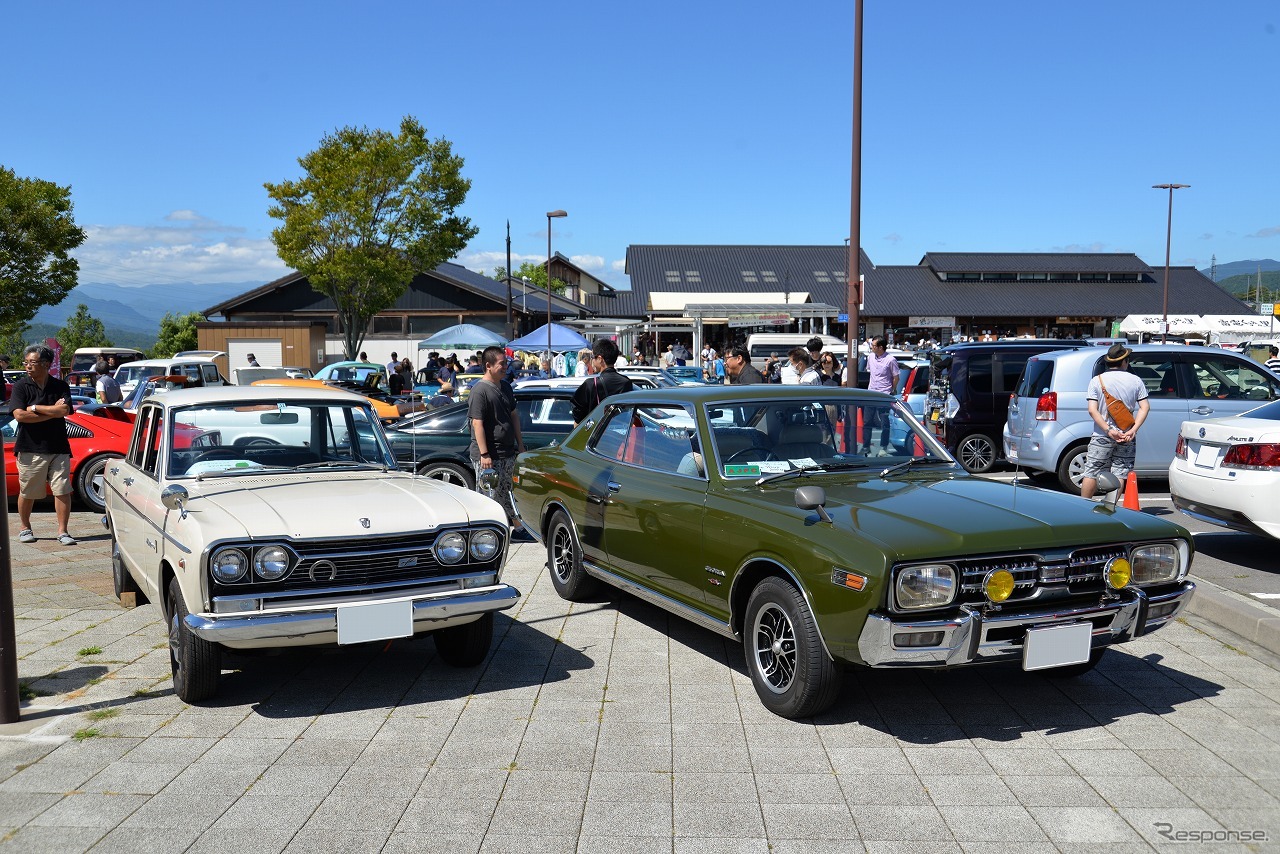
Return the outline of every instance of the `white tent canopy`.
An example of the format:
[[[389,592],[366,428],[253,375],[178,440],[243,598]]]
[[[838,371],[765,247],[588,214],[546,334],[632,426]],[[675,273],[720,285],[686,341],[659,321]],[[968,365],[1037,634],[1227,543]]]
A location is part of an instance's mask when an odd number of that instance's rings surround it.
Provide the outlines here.
[[[1122,333],[1141,333],[1160,334],[1162,330],[1163,315],[1134,314],[1126,316],[1121,322],[1118,330]],[[1202,324],[1200,315],[1168,315],[1169,334],[1184,334],[1206,331]]]
[[[1169,335],[1196,335],[1208,338],[1214,343],[1236,343],[1247,340],[1273,337],[1276,333],[1277,325],[1272,317],[1265,315],[1244,314],[1240,315],[1169,315]],[[1162,332],[1163,315],[1129,315],[1120,322],[1119,331],[1124,334],[1139,333],[1158,335]]]

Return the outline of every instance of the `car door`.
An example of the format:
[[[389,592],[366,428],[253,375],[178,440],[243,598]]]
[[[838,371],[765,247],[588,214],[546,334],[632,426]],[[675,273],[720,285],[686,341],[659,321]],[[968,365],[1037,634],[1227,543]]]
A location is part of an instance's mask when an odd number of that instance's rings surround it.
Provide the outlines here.
[[[161,601],[156,579],[161,541],[164,508],[160,505],[158,476],[165,422],[163,406],[151,405],[141,409],[128,456],[107,468],[108,482],[116,494],[110,497],[113,525],[122,555],[127,563],[144,582],[144,591],[152,601]]]
[[[1280,384],[1260,367],[1245,358],[1221,351],[1208,350],[1183,356],[1190,369],[1187,377],[1192,389],[1189,414],[1191,420],[1237,415],[1276,398]]]
[[[705,604],[701,587],[703,515],[707,486],[705,474],[699,472],[694,457],[696,429],[691,408],[677,404],[616,406],[607,412],[593,451],[606,461],[604,481],[594,485],[596,506],[602,509],[601,531],[607,563],[617,572],[665,596],[699,609]]]

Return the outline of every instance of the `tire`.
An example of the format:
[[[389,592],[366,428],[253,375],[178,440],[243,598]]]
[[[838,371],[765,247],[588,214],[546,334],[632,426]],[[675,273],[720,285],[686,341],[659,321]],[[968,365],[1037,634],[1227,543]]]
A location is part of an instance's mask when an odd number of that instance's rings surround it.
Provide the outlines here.
[[[486,613],[478,620],[465,624],[435,631],[432,636],[439,656],[447,664],[454,667],[474,667],[484,661],[492,642],[494,621],[494,614]]]
[[[1080,495],[1084,466],[1086,462],[1088,443],[1069,448],[1060,461],[1057,470],[1058,485],[1069,494]]]
[[[830,708],[839,693],[840,675],[823,647],[817,626],[800,592],[787,581],[771,577],[760,582],[750,595],[744,620],[743,641],[747,667],[759,698],[765,707],[781,717],[794,719],[812,716]]]
[[[955,456],[965,470],[974,474],[984,474],[990,472],[998,459],[999,451],[995,442],[991,437],[983,433],[970,433],[962,438],[957,444]]]
[[[105,471],[108,464],[114,460],[122,459],[120,455],[100,454],[83,461],[78,467],[74,481],[74,488],[78,499],[94,513],[105,512]]]
[[[217,645],[195,636],[185,624],[185,619],[189,613],[184,601],[177,579],[172,578],[168,587],[166,609],[169,625],[169,646],[175,694],[186,703],[193,704],[210,698],[216,693],[221,669],[221,650]]]
[[[141,605],[149,603],[149,599],[133,578],[124,563],[113,529],[110,536],[111,548],[111,557],[114,593],[119,601],[125,593],[134,593],[136,605]]]
[[[468,489],[474,489],[474,475],[472,471],[456,463],[438,461],[424,464],[418,470],[418,475],[438,480]]]
[[[1064,678],[1075,678],[1091,672],[1101,661],[1107,651],[1106,647],[1092,649],[1088,662],[1047,669],[1040,671],[1044,676],[1057,679]]]
[[[562,510],[557,510],[552,516],[547,529],[546,543],[548,556],[547,565],[553,586],[561,598],[570,601],[581,601],[590,597],[598,591],[598,581],[588,575],[582,565],[582,550],[575,530],[567,514]]]

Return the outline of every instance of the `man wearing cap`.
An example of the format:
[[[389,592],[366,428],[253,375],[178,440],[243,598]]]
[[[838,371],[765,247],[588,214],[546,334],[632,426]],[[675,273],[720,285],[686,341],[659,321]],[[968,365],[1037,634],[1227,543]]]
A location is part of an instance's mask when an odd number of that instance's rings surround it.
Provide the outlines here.
[[[1142,380],[1128,371],[1129,361],[1132,351],[1119,342],[1110,347],[1104,360],[1106,371],[1090,380],[1087,392],[1088,410],[1094,422],[1094,430],[1089,443],[1081,487],[1081,497],[1092,498],[1096,491],[1098,475],[1105,466],[1123,479],[1133,470],[1136,453],[1136,435],[1149,413],[1148,392]],[[1132,415],[1134,423],[1126,430],[1118,426],[1107,402],[1107,397],[1119,400]]]

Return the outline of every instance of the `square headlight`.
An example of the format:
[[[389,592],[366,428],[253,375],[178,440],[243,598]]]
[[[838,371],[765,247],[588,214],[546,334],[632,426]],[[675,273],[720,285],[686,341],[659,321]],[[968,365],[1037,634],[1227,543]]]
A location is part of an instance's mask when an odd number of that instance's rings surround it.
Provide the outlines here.
[[[1132,550],[1130,556],[1133,583],[1140,586],[1151,585],[1173,582],[1179,580],[1182,575],[1182,563],[1177,546],[1171,542],[1137,547]]]
[[[955,568],[946,564],[928,564],[903,567],[897,574],[894,587],[896,601],[899,608],[905,610],[915,610],[942,607],[948,605],[954,600],[957,593],[956,572]]]

